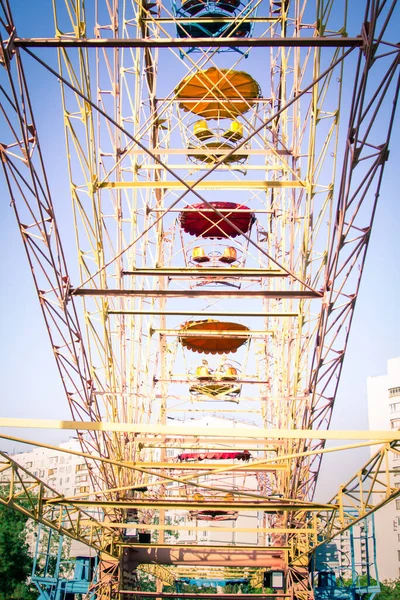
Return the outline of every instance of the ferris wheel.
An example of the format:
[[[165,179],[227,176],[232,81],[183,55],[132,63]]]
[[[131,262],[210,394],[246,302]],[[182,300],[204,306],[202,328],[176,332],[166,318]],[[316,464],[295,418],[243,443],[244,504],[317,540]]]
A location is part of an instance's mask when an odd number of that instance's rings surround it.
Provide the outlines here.
[[[137,568],[157,576],[159,591],[194,572],[198,579],[231,579],[246,570],[246,578],[261,586],[266,568],[284,573],[288,591],[300,598],[310,597],[309,556],[320,536],[347,527],[348,515],[337,526],[335,507],[312,502],[341,371],[393,126],[398,90],[398,48],[388,35],[397,2],[365,1],[365,15],[348,14],[347,2],[320,1],[252,0],[75,1],[53,0],[53,28],[47,39],[17,37],[9,3],[1,1],[4,72],[8,77],[3,99],[7,134],[2,150],[4,171],[60,374],[94,487],[85,497],[65,501],[74,513],[74,535],[103,552],[97,588],[98,598],[116,598],[138,582],[129,578]],[[65,210],[49,186],[24,67],[29,60],[51,75],[59,88],[65,143],[63,169],[68,170],[72,216],[62,223]],[[76,530],[76,514],[85,511],[86,529]]]

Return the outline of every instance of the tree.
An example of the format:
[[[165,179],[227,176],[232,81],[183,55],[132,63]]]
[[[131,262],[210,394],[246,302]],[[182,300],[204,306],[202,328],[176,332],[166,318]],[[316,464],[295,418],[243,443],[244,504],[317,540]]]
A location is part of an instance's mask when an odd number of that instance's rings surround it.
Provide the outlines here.
[[[376,595],[374,600],[400,600],[400,579],[392,580],[381,582],[380,587],[381,585],[381,591]]]
[[[0,505],[0,600],[35,600],[38,594],[28,582],[28,578],[31,573],[32,565],[32,559],[28,551],[28,546],[25,540],[26,534],[25,529],[27,517],[13,509]]]

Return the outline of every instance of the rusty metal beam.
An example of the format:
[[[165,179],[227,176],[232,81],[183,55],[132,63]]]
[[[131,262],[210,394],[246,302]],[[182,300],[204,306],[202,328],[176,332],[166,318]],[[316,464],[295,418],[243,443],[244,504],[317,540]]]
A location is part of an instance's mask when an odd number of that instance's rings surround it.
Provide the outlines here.
[[[340,37],[336,36],[328,37],[317,36],[309,37],[243,38],[226,37],[208,38],[192,38],[188,39],[176,38],[154,38],[150,39],[134,38],[112,38],[108,39],[70,38],[14,38],[12,45],[21,48],[151,48],[159,48],[224,47],[303,47],[307,48],[314,47],[354,48],[363,46],[364,42],[361,37]]]
[[[231,546],[226,549],[210,546],[199,546],[195,549],[182,546],[177,548],[173,547],[166,548],[136,547],[132,550],[132,560],[133,564],[141,564],[156,563],[164,565],[193,565],[206,566],[261,567],[268,567],[280,569],[285,569],[286,565],[285,556],[286,551],[273,548],[265,549],[256,547],[252,548],[240,548]]]
[[[191,289],[185,290],[157,290],[153,289],[145,290],[121,289],[100,289],[78,288],[70,290],[70,297],[82,296],[105,297],[134,297],[153,298],[157,297],[182,298],[210,297],[233,298],[231,297],[251,298],[255,297],[264,298],[288,298],[293,299],[322,298],[324,293],[311,290],[304,291],[272,290],[232,290],[228,291],[222,290],[195,290]]]

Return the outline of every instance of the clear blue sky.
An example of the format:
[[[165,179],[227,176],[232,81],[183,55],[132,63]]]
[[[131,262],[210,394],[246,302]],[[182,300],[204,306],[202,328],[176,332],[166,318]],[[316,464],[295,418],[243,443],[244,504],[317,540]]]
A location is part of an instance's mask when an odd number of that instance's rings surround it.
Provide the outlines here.
[[[366,406],[366,377],[385,373],[387,359],[400,355],[400,322],[398,310],[400,295],[400,212],[398,172],[400,163],[398,120],[392,142],[390,157],[380,198],[347,354],[332,424],[333,429],[363,428],[367,425]],[[1,225],[0,248],[0,273],[2,284],[0,303],[2,342],[0,349],[0,369],[2,400],[2,417],[69,418],[69,412],[58,375],[14,217],[8,201],[5,183],[0,179],[0,219]],[[65,199],[65,218],[70,219],[68,183],[62,156],[64,150],[61,107],[58,85],[29,61],[29,71],[40,136],[49,168],[50,179],[57,197]],[[53,36],[51,0],[37,0],[31,3],[24,0],[11,0],[20,36]],[[327,460],[322,472],[323,491],[333,492],[341,480],[352,473],[362,457],[349,460],[340,459],[340,481],[337,480],[337,460]],[[65,433],[28,431],[12,432],[23,437],[39,439],[57,443],[69,436]],[[0,442],[0,446],[10,451],[15,446]],[[334,469],[336,477],[330,476]]]

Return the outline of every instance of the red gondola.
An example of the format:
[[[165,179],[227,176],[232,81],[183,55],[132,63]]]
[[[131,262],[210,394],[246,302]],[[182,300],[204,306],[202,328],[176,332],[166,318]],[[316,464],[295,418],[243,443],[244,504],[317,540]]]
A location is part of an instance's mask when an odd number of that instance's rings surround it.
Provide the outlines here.
[[[218,210],[224,211],[221,213],[230,220],[235,225],[237,229],[225,221],[211,208],[207,204],[203,203],[196,204],[188,207],[188,209],[180,214],[180,223],[183,230],[191,235],[198,236],[205,238],[215,238],[219,239],[228,238],[233,238],[248,232],[254,220],[254,214],[250,212],[249,208],[245,205],[228,202],[211,202],[210,205]]]
[[[197,453],[193,452],[183,453],[178,455],[178,461],[188,461],[193,460],[197,461],[210,460],[224,460],[233,459],[242,460],[246,462],[250,460],[251,456],[250,452],[246,450],[242,451],[224,452],[203,452]]]
[[[189,511],[189,515],[191,519],[194,519],[206,521],[215,521],[236,520],[238,516],[237,511],[208,510],[204,510],[202,511]]]

